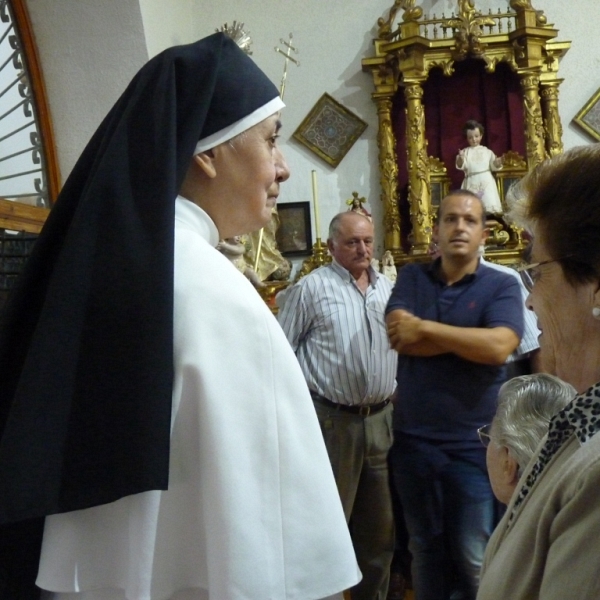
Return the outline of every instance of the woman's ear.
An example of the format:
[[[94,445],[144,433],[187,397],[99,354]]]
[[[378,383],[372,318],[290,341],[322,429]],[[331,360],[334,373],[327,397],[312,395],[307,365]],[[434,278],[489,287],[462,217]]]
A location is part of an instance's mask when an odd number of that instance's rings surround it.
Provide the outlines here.
[[[502,468],[503,475],[507,484],[512,484],[516,485],[518,481],[519,477],[518,473],[519,469],[519,466],[517,462],[511,455],[508,450],[508,448],[504,447],[505,452],[505,456],[503,458],[503,470]]]
[[[195,155],[194,154],[193,160],[200,168],[204,173],[208,177],[212,179],[216,177],[216,171],[214,157],[212,150],[208,150]]]
[[[593,310],[593,314],[596,319],[600,319],[600,281],[599,281],[597,282],[596,283],[596,289],[594,293]],[[598,316],[595,315],[598,313]]]

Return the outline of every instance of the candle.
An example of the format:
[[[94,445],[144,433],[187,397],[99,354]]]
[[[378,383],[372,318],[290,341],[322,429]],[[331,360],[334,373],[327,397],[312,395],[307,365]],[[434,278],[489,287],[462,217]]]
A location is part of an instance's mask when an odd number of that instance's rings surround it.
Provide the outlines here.
[[[318,207],[317,188],[316,171],[312,169],[312,188],[314,209],[315,231],[316,235],[316,239],[319,240],[320,238],[320,228]]]

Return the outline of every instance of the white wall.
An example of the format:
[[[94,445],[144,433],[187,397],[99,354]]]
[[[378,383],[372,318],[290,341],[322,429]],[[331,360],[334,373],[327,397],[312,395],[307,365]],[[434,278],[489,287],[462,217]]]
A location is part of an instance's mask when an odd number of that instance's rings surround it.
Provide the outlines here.
[[[88,140],[135,73],[148,59],[139,4],[137,0],[26,0],[38,48],[42,70],[46,86],[57,145],[60,170],[64,182]]]
[[[345,202],[354,190],[368,199],[376,224],[380,224],[382,212],[377,165],[377,117],[370,95],[373,90],[371,75],[361,71],[361,60],[372,54],[372,39],[376,33],[377,18],[388,15],[393,0],[378,0],[349,2],[340,0],[305,0],[299,3],[288,0],[230,0],[218,3],[206,0],[188,0],[180,6],[181,28],[177,24],[171,4],[159,0],[140,0],[150,55],[171,44],[175,34],[168,28],[175,27],[183,43],[209,34],[226,22],[243,21],[253,40],[253,58],[279,87],[283,71],[283,59],[273,48],[291,32],[299,51],[300,67],[289,66],[284,100],[288,106],[283,113],[284,129],[282,139],[284,150],[293,175],[282,189],[281,202],[311,200],[310,171],[315,168],[318,177],[321,229],[338,212],[346,209]],[[561,87],[560,107],[566,147],[589,142],[589,138],[569,122],[600,83],[600,38],[595,30],[600,14],[600,3],[596,0],[579,0],[576,7],[561,0],[533,0],[534,7],[545,11],[550,23],[555,23],[561,40],[571,40],[573,44],[561,67],[561,75],[565,80]],[[325,91],[368,123],[369,127],[335,170],[290,136]],[[425,0],[420,3],[426,13],[449,16],[456,3],[449,0]],[[508,2],[499,0],[475,0],[481,11],[506,9]],[[192,13],[185,13],[189,5]],[[598,77],[589,75],[598,72]]]
[[[382,222],[377,164],[377,117],[370,95],[373,90],[371,76],[361,71],[361,59],[371,55],[377,19],[388,14],[392,0],[306,0],[299,2],[286,0],[121,0],[28,0],[46,79],[57,136],[63,179],[69,171],[88,138],[133,74],[146,58],[173,44],[187,43],[210,34],[225,22],[244,22],[253,40],[253,58],[279,87],[283,71],[283,59],[273,48],[292,31],[301,67],[289,66],[285,95],[284,127],[282,144],[292,171],[292,178],[283,187],[281,202],[311,200],[310,171],[315,168],[318,174],[321,223],[323,229],[334,214],[346,208],[345,201],[355,191],[368,198],[376,224]],[[580,0],[575,4],[561,0],[533,0],[534,7],[542,10],[560,31],[559,40],[572,40],[572,47],[562,62],[561,75],[565,80],[561,87],[560,107],[566,147],[592,141],[570,121],[589,97],[600,85],[600,38],[596,30],[600,15],[600,1]],[[335,170],[291,138],[291,134],[325,91],[369,123],[369,127]],[[425,0],[420,3],[425,12],[450,13],[457,3],[449,0]],[[507,8],[507,0],[476,0],[477,8]]]

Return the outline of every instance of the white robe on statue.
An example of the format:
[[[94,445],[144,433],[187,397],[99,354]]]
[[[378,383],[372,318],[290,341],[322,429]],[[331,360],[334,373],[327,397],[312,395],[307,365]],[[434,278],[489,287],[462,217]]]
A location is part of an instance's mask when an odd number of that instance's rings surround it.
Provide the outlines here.
[[[56,600],[265,600],[269,599],[312,600],[331,596],[358,583],[360,575],[326,450],[306,383],[289,344],[277,322],[248,280],[215,247],[219,237],[213,222],[199,207],[182,198],[176,199],[174,312],[175,369],[169,483],[168,491],[152,491],[130,496],[107,505],[47,517],[37,584]]]
[[[486,213],[499,214],[503,213],[503,208],[498,191],[497,184],[492,172],[500,169],[495,164],[497,159],[493,151],[482,145],[464,148],[463,164],[460,168],[457,163],[457,168],[465,172],[465,176],[460,189],[466,189],[478,195],[482,200],[485,207]]]

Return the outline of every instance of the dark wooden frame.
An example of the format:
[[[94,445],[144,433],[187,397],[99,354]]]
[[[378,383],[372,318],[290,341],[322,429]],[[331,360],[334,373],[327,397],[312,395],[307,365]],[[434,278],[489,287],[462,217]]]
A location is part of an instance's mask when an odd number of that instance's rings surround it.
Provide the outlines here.
[[[276,239],[278,247],[283,256],[289,257],[298,256],[306,256],[312,254],[312,234],[311,225],[310,202],[307,201],[303,202],[296,202],[284,203],[277,205],[280,223],[276,233]]]
[[[61,185],[56,146],[45,86],[42,73],[36,44],[25,0],[10,0],[10,5],[23,49],[30,81],[35,102],[35,110],[37,110],[39,130],[42,140],[44,151],[49,200],[52,205],[57,198]]]

